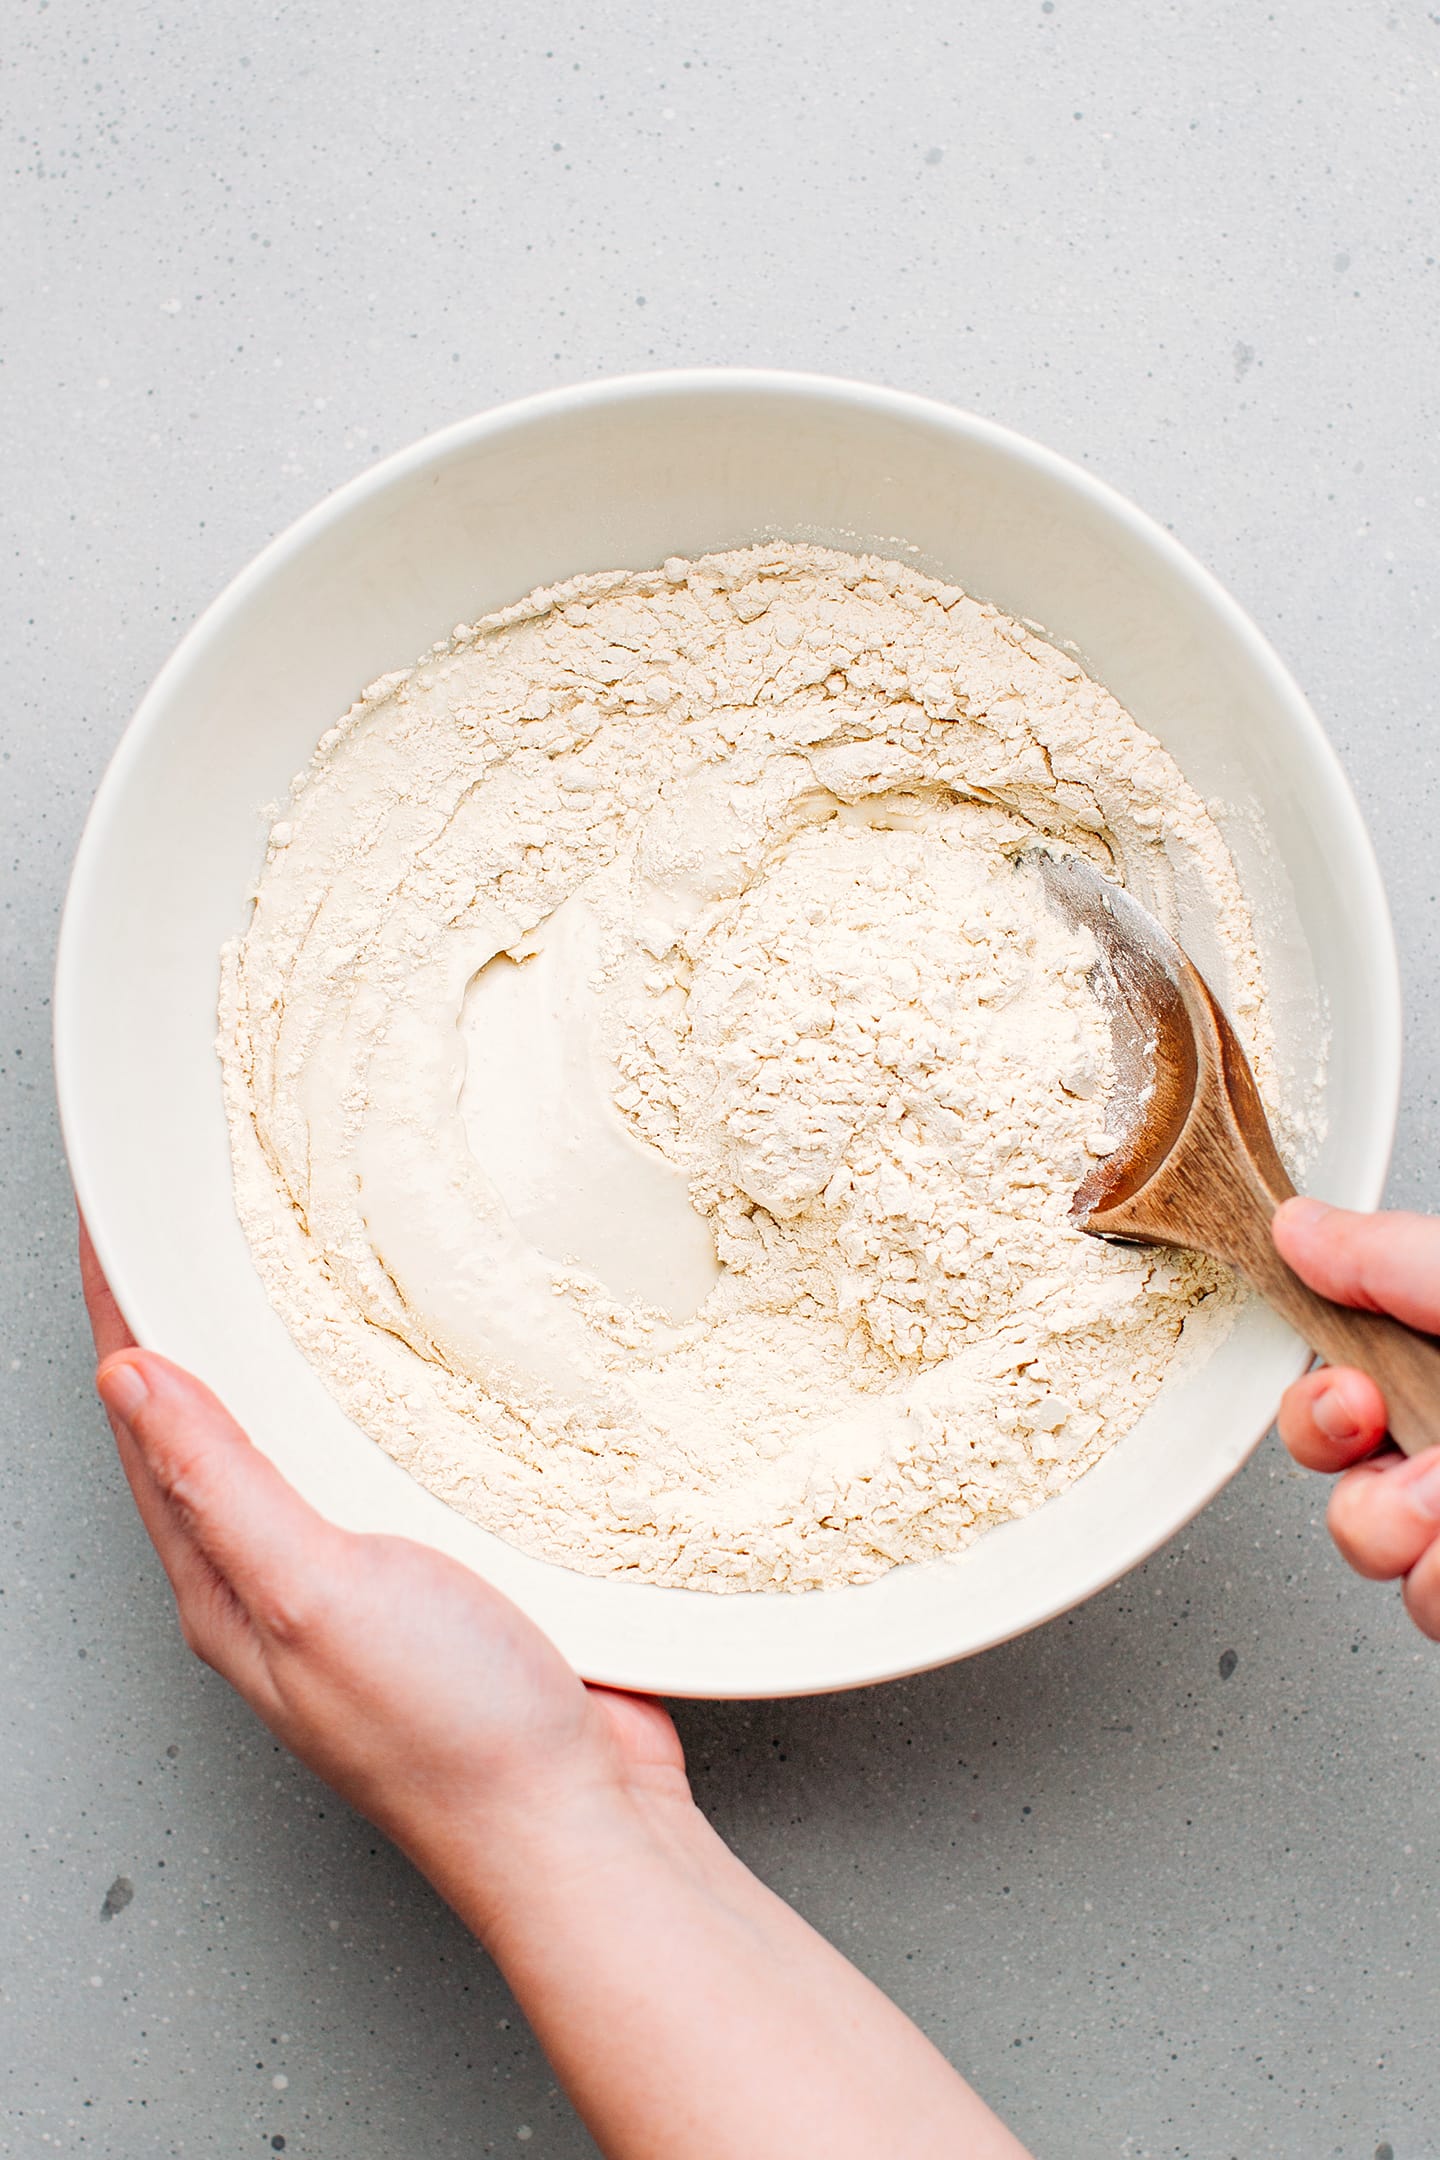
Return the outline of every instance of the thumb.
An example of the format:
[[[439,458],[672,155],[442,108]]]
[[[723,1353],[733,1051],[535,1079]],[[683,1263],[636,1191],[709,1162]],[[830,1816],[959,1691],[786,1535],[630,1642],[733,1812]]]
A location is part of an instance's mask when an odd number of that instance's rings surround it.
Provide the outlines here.
[[[1440,1330],[1440,1219],[1407,1212],[1362,1213],[1329,1206],[1310,1198],[1293,1198],[1282,1205],[1273,1218],[1272,1232],[1279,1255],[1314,1289],[1333,1300],[1359,1309],[1391,1313],[1411,1327],[1428,1331]]]

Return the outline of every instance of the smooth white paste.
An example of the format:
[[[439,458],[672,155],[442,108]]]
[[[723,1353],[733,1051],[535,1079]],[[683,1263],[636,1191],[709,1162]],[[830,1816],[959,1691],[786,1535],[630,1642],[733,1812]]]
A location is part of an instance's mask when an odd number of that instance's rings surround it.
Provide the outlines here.
[[[1086,981],[1093,948],[1051,914],[1021,854],[1039,835],[1086,852],[1165,911],[1175,875],[1204,897],[1230,978],[1216,983],[1267,1081],[1260,973],[1245,904],[1219,831],[1172,761],[1075,661],[994,609],[896,564],[784,542],[635,573],[582,577],[457,631],[409,671],[383,678],[323,739],[272,834],[249,928],[224,954],[220,1037],[241,1215],[268,1294],[355,1422],[446,1501],[522,1547],[575,1568],[706,1589],[797,1589],[851,1582],[948,1550],[1065,1486],[1129,1428],[1159,1387],[1188,1312],[1236,1294],[1207,1262],[1088,1240],[1067,1217],[1072,1190],[1106,1146],[1109,1029]]]

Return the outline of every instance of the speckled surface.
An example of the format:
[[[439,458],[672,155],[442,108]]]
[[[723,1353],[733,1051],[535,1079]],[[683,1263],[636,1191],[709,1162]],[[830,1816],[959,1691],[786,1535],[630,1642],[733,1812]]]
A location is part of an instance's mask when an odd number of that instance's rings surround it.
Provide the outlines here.
[[[198,10],[19,0],[7,25],[4,161],[18,217],[4,275],[4,649],[3,1178],[9,1229],[0,1313],[4,1892],[1,2150],[115,2156],[575,2156],[592,2151],[487,1961],[385,1846],[275,1750],[219,1682],[187,1659],[92,1400],[46,1056],[51,941],[86,800],[131,707],[184,625],[270,534],[374,456],[464,412],[533,388],[650,363],[765,362],[856,374],[944,396],[1030,431],[1133,493],[1219,572],[1294,664],[1345,758],[1380,846],[1398,922],[1411,1018],[1395,1200],[1439,1206],[1436,821],[1440,456],[1434,145],[1440,125],[1440,18],[1426,2],[1099,7],[1087,0],[777,10],[752,0],[666,11],[606,4],[399,10],[370,0]],[[1348,1579],[1322,1535],[1323,1492],[1269,1443],[1216,1506],[1150,1566],[1066,1621],[971,1665],[847,1699],[683,1711],[699,1795],[738,1849],[902,2002],[1042,2153],[1072,2160],[1423,2160],[1440,2152],[1436,1655],[1409,1633],[1392,1592]]]

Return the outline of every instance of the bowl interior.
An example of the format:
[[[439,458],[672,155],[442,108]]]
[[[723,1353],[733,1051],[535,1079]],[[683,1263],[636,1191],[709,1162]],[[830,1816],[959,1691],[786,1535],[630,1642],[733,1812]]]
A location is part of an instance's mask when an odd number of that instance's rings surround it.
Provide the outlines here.
[[[57,1073],[71,1167],[101,1257],[138,1337],[202,1374],[300,1489],[337,1521],[407,1533],[459,1555],[517,1599],[588,1677],[670,1694],[763,1696],[857,1684],[961,1656],[1040,1622],[1111,1580],[1181,1526],[1245,1459],[1304,1357],[1294,1337],[1265,1311],[1249,1308],[1211,1355],[1196,1349],[1135,1429],[1075,1488],[950,1560],[898,1570],[865,1587],[797,1596],[710,1595],[586,1578],[521,1554],[452,1513],[382,1455],[342,1415],[269,1307],[235,1216],[214,1032],[218,947],[243,924],[266,821],[322,732],[373,676],[409,662],[438,635],[545,582],[780,536],[880,552],[957,581],[1070,643],[1215,804],[1253,907],[1291,1085],[1318,1091],[1327,1129],[1308,1183],[1330,1198],[1368,1207],[1378,1198],[1394,1126],[1398,1024],[1393,943],[1371,852],[1348,788],[1294,685],[1240,611],[1155,525],[1072,467],[991,425],[917,399],[814,378],[717,372],[622,380],[527,401],[430,438],[342,490],[264,552],[193,629],[146,698],[101,788],[76,864],[62,938],[56,1005]],[[1206,924],[1186,924],[1203,966]]]

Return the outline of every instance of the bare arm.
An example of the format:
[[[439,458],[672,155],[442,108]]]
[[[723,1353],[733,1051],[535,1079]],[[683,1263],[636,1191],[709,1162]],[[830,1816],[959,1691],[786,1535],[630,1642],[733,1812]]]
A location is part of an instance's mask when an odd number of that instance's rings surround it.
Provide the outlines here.
[[[533,1886],[486,1936],[547,2052],[604,2152],[627,2160],[672,2160],[675,2155],[751,2160],[758,2154],[873,2157],[889,2151],[948,2160],[1021,2160],[1021,2146],[896,2007],[742,1866],[689,1805],[666,1823],[652,1818],[636,1848],[606,1856],[572,1843],[570,1861],[536,1896]]]
[[[1024,2160],[1023,2149],[915,2026],[729,1852],[693,1806],[673,1725],[657,1703],[582,1685],[537,1628],[467,1569],[416,1543],[340,1532],[307,1506],[197,1380],[134,1344],[84,1241],[86,1290],[101,1361],[98,1382],[137,1504],[170,1579],[190,1646],[229,1680],[283,1742],[396,1841],[494,1954],[583,2118],[610,2160],[761,2160],[767,2154],[863,2160],[900,2152],[910,2160]]]

